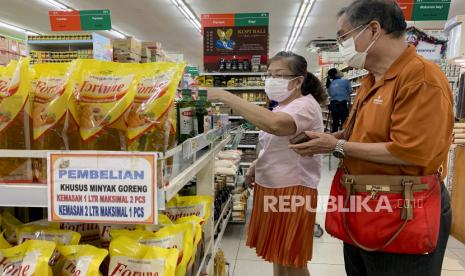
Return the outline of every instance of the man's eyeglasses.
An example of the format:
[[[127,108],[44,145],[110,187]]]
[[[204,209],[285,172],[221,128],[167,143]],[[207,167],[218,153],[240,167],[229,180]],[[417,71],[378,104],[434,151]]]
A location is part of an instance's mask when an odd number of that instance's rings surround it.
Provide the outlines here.
[[[265,74],[267,75],[263,75],[262,78],[263,80],[267,80],[272,78],[283,79],[289,79],[294,78],[300,76],[298,75],[291,75],[275,74],[276,75],[269,74]]]
[[[370,23],[365,23],[367,24],[363,24],[345,33],[341,35],[336,38],[338,44],[341,45],[342,45],[342,43],[348,39],[348,35],[356,31],[369,24]]]

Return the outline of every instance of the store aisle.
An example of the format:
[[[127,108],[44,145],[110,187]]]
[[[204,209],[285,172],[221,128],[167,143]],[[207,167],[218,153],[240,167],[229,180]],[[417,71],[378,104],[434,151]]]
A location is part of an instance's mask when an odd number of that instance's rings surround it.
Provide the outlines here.
[[[229,224],[222,241],[222,248],[225,254],[227,260],[230,264],[229,276],[253,276],[258,275],[267,276],[272,275],[272,265],[257,257],[254,250],[246,247],[246,225],[237,225]],[[342,243],[325,233],[321,238],[314,238],[314,244],[313,259],[309,265],[309,268],[312,276],[344,276],[345,274]],[[444,263],[442,276],[465,276],[465,245],[451,237],[448,246]],[[332,157],[332,170],[329,170],[328,158],[324,158],[324,163],[322,173],[322,180],[320,184],[319,191],[319,195],[328,195],[331,182],[337,162]],[[317,213],[317,222],[324,226],[325,217],[324,213]],[[250,216],[251,204],[248,204],[249,208],[248,213],[248,219]]]

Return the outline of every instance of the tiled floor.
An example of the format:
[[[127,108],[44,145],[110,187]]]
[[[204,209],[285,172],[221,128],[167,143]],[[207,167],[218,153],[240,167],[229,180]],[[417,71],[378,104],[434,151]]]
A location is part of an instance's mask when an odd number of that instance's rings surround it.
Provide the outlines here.
[[[254,250],[245,246],[246,234],[246,225],[231,225],[228,226],[222,242],[222,248],[225,254],[227,260],[230,264],[230,276],[269,276],[273,275],[272,270],[272,264],[264,261],[259,257],[257,257]],[[323,237],[314,239],[313,259],[309,264],[310,272],[312,276],[341,276],[345,275],[344,263],[342,249],[342,243],[325,233]],[[465,245],[451,237],[449,240],[448,247],[444,261],[442,276],[465,276]],[[326,159],[326,163],[323,168],[322,178],[319,189],[319,195],[325,195],[329,194],[330,185],[336,164],[333,158],[333,170],[330,171]],[[317,213],[317,222],[323,226],[325,217],[323,213]]]

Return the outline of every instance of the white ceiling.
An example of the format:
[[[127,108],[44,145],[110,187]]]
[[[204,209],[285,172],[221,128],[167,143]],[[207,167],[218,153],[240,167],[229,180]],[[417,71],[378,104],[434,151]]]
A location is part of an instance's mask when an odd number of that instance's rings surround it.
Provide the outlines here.
[[[62,0],[62,2],[76,9],[110,9],[112,14],[112,22],[114,27],[141,40],[154,40],[161,41],[166,51],[183,53],[188,61],[193,64],[202,65],[202,37],[174,6],[170,0]],[[205,13],[270,12],[270,51],[271,55],[284,48],[300,4],[302,0],[185,0],[198,16]],[[307,43],[314,39],[335,38],[336,29],[335,24],[337,11],[342,7],[350,4],[352,0],[317,0],[304,27],[301,35],[295,47],[295,51],[309,57],[305,50]],[[42,33],[50,33],[48,11],[52,8],[40,0],[0,0],[0,20]],[[465,14],[465,0],[452,0],[450,17],[460,14]],[[415,24],[424,28],[441,28],[445,22],[429,22]]]

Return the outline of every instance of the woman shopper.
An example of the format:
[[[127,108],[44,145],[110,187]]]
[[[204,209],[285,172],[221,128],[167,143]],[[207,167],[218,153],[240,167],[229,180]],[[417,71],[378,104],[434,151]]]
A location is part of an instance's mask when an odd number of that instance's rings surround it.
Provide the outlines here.
[[[249,170],[247,177],[249,181],[255,181],[253,210],[248,230],[247,245],[256,249],[257,255],[274,264],[274,275],[290,275],[294,276],[309,275],[307,264],[312,257],[313,237],[313,229],[315,221],[315,211],[317,203],[317,186],[320,179],[321,157],[301,157],[288,148],[289,140],[305,130],[323,131],[322,115],[319,103],[324,102],[327,96],[319,80],[307,70],[307,62],[303,57],[290,52],[280,52],[270,60],[265,85],[265,91],[270,99],[279,102],[278,106],[272,111],[250,103],[220,89],[209,89],[209,100],[222,101],[260,129],[259,141],[262,149],[257,159]],[[277,204],[286,200],[290,203],[306,199],[309,206],[295,206],[298,204]]]
[[[346,120],[349,115],[349,111],[348,104],[350,101],[350,97],[352,93],[352,87],[350,81],[341,77],[341,73],[335,68],[333,68],[328,71],[327,81],[326,86],[331,100],[330,104],[330,108],[332,116],[332,132],[338,132],[344,124]]]

